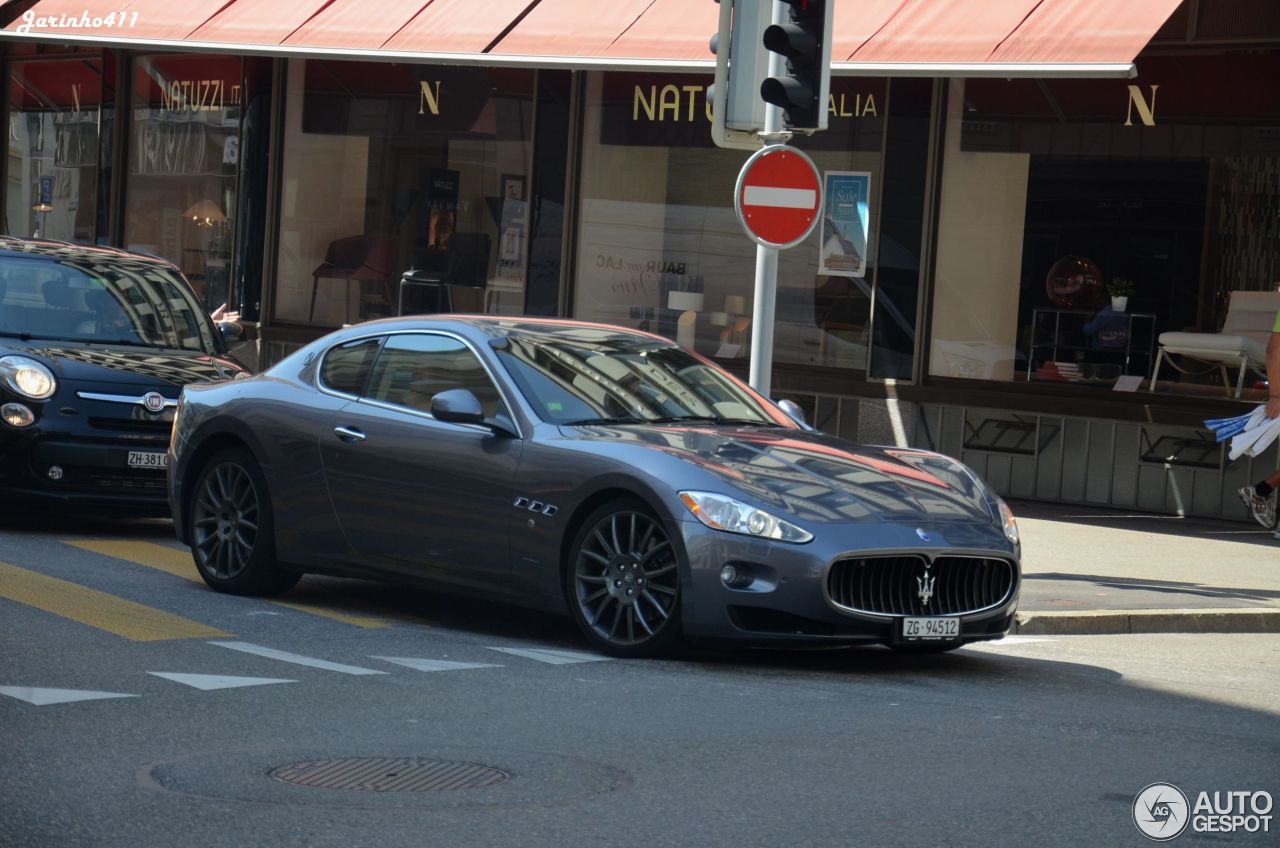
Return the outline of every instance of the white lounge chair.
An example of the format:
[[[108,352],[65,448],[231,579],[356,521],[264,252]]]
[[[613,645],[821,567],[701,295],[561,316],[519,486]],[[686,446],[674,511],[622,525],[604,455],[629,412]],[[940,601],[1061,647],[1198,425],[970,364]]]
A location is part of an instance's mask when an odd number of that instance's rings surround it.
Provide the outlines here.
[[[1237,291],[1231,293],[1227,315],[1220,333],[1166,332],[1159,335],[1159,347],[1148,390],[1154,391],[1162,362],[1167,354],[1179,354],[1199,361],[1218,364],[1222,372],[1224,385],[1231,391],[1227,369],[1229,365],[1238,368],[1234,397],[1239,399],[1243,388],[1246,372],[1251,368],[1265,373],[1266,347],[1280,308],[1280,291]],[[1183,370],[1170,360],[1176,369]]]

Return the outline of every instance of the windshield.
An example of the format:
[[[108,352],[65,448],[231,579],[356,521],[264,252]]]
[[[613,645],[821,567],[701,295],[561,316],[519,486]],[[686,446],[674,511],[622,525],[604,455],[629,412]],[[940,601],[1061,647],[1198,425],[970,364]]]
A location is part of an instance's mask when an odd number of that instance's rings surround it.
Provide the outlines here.
[[[755,425],[795,426],[786,416],[761,402],[755,394],[733,377],[675,345],[655,339],[596,328],[576,328],[572,330],[526,330],[510,335],[500,357],[523,393],[545,421],[564,424],[706,421]]]
[[[50,261],[3,256],[0,260],[0,335],[67,341],[96,342],[135,346],[195,350],[210,354],[219,353],[211,323],[186,283],[173,271],[157,264],[122,261],[82,260]]]

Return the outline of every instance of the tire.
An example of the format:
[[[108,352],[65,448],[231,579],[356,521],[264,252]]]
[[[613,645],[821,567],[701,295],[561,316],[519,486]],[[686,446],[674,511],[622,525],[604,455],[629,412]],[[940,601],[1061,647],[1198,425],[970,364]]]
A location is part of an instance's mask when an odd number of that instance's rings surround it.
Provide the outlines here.
[[[244,448],[227,448],[211,456],[198,473],[187,515],[188,531],[193,559],[201,576],[209,587],[223,593],[254,596],[265,596],[283,593],[296,584],[302,575],[280,569],[275,553],[273,515],[268,488],[258,463]]]
[[[681,577],[688,569],[659,518],[641,500],[617,499],[600,506],[589,515],[578,532],[563,570],[567,604],[575,622],[591,646],[611,655],[630,658],[674,655],[682,646],[681,605]]]

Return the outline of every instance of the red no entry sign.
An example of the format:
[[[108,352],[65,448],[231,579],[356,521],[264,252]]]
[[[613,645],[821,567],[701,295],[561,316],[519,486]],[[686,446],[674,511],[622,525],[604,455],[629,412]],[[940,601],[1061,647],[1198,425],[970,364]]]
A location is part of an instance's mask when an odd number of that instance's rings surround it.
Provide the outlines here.
[[[735,191],[735,208],[740,222],[750,237],[762,246],[778,249],[790,248],[804,240],[813,229],[821,213],[823,192],[820,174],[811,159],[798,149],[784,145],[770,145],[756,152],[747,160],[740,174]]]

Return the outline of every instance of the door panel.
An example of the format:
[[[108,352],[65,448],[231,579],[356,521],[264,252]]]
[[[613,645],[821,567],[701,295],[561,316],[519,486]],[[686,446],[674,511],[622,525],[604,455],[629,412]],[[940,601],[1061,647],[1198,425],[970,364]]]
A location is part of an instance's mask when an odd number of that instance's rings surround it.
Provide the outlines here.
[[[358,559],[366,565],[463,585],[505,589],[509,574],[508,534],[514,482],[523,442],[480,426],[453,424],[434,420],[427,411],[433,394],[458,387],[475,392],[489,413],[498,396],[482,366],[462,343],[449,337],[415,334],[389,337],[373,368],[365,398],[348,403],[332,417],[327,432],[321,433],[321,452],[329,494],[345,538]]]

